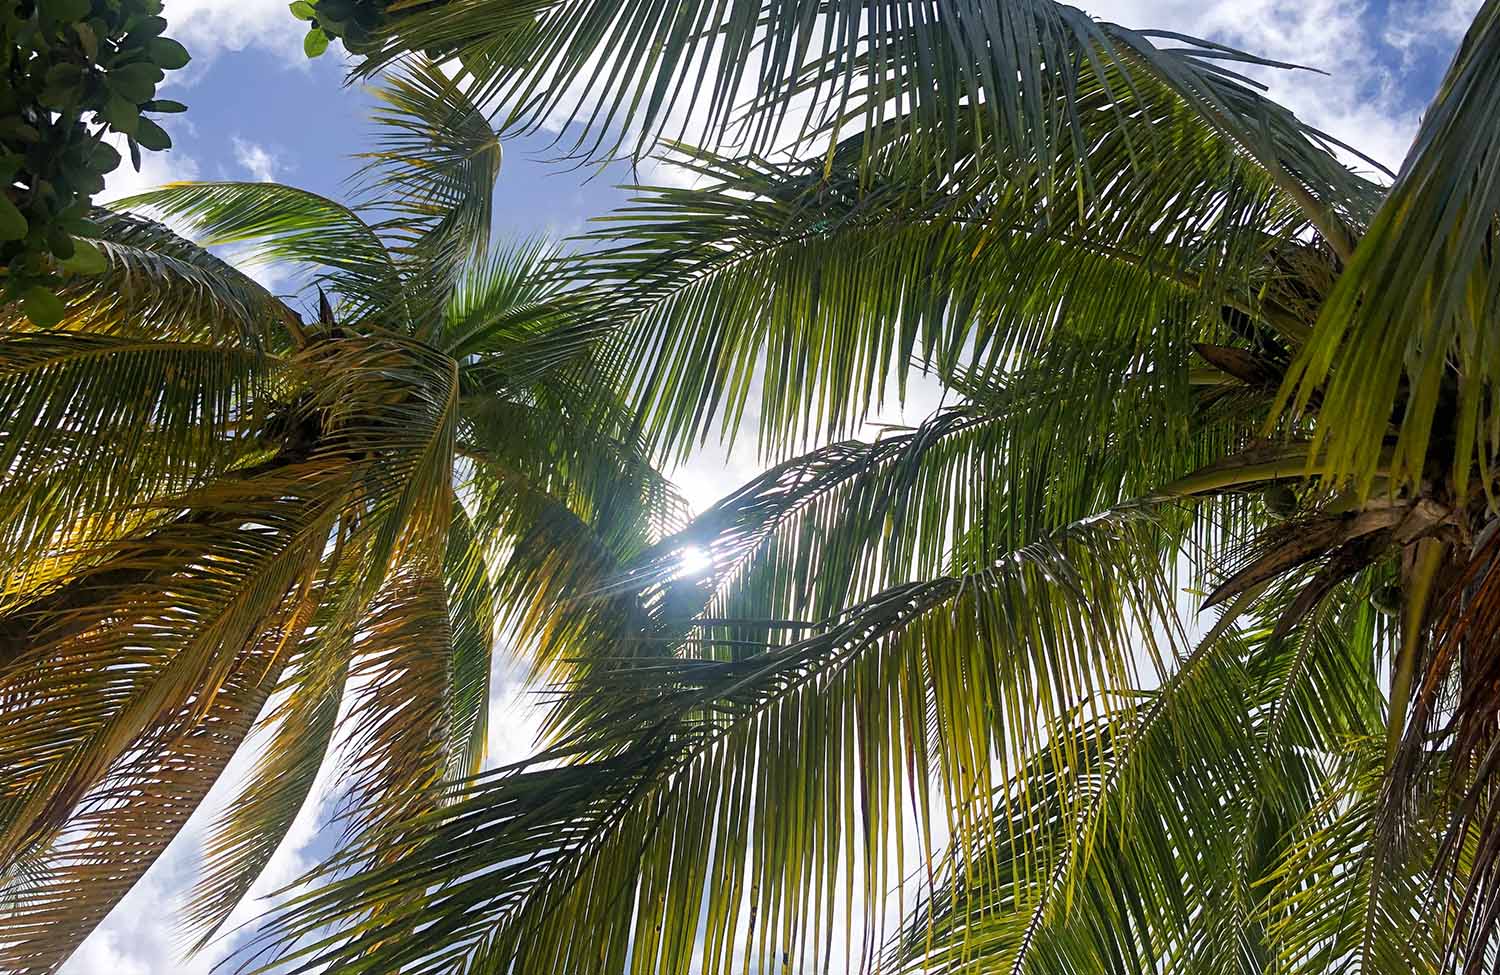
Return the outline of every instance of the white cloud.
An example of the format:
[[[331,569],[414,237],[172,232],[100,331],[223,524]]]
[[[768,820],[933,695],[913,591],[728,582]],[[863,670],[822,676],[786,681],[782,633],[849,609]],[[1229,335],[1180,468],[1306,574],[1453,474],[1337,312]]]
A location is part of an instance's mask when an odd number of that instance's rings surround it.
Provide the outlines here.
[[[1215,40],[1260,56],[1301,65],[1322,72],[1249,69],[1245,72],[1268,86],[1270,97],[1294,110],[1300,117],[1394,169],[1399,167],[1419,123],[1427,91],[1414,92],[1409,73],[1422,64],[1444,66],[1480,4],[1477,0],[1396,0],[1379,8],[1361,0],[1095,0],[1084,4],[1093,15],[1134,28],[1164,28]]]
[[[1466,31],[1480,7],[1482,0],[1431,0],[1427,2],[1414,2],[1408,1],[1394,6],[1384,28],[1384,39],[1408,58],[1408,62],[1423,55],[1446,57]]]
[[[700,188],[708,182],[707,177],[686,168],[671,159],[653,157],[642,161],[639,167],[639,175],[645,184],[679,187],[693,189]]]
[[[254,180],[264,182],[276,182],[276,172],[280,165],[279,157],[260,144],[246,140],[235,135],[232,139],[234,155],[237,163],[247,171]]]
[[[495,646],[487,735],[485,768],[492,769],[518,762],[534,754],[545,718],[546,710],[533,687],[519,679],[521,669],[504,644]]]
[[[290,15],[285,0],[166,0],[163,15],[169,22],[168,34],[183,44],[194,58],[194,62],[181,72],[169,75],[169,83],[191,84],[207,64],[225,51],[239,51],[253,46],[277,55],[293,65],[305,66],[308,62],[300,47],[308,26]]]
[[[130,161],[124,137],[110,136],[106,139],[122,153],[122,163],[113,171],[105,176],[106,188],[95,200],[103,203],[129,196],[170,182],[196,179],[201,168],[196,159],[175,150],[160,152],[143,151],[140,170],[136,171]]]
[[[169,970],[155,966],[148,967],[148,962],[142,956],[139,944],[134,942],[121,946],[118,932],[104,927],[95,932],[65,964],[59,975],[152,975],[153,970],[158,971]]]

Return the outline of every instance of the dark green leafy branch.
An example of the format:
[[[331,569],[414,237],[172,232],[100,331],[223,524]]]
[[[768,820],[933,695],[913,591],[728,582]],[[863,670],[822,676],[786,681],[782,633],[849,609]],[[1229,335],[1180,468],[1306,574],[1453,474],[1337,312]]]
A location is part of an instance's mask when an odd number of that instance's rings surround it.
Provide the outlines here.
[[[165,37],[159,0],[7,0],[0,7],[0,73],[0,302],[21,301],[30,320],[43,327],[57,323],[66,311],[56,292],[71,274],[103,272],[108,262],[95,246],[80,238],[95,236],[88,218],[92,195],[104,189],[104,176],[120,165],[120,153],[103,139],[108,132],[125,136],[133,164],[139,169],[142,149],[163,151],[171,146],[170,136],[147,113],[183,112],[180,102],[154,97],[167,72],[185,67],[190,57],[180,43]]]
[[[332,38],[342,39],[347,49],[356,54],[368,46],[370,33],[385,20],[384,9],[372,0],[325,0],[316,6],[307,0],[294,0],[288,7],[296,19],[309,22],[309,30],[303,41],[304,53],[310,58],[318,57],[326,51]]]
[[[292,16],[310,25],[303,43],[304,52],[309,59],[321,56],[335,39],[340,40],[352,55],[369,56],[377,52],[384,42],[384,36],[394,20],[430,14],[446,5],[448,0],[294,0],[288,5]],[[428,57],[440,60],[457,54],[466,66],[478,67],[479,63],[490,59],[452,44],[438,44],[423,49]],[[526,37],[531,31],[521,31],[519,35]],[[539,5],[533,0],[531,6]]]

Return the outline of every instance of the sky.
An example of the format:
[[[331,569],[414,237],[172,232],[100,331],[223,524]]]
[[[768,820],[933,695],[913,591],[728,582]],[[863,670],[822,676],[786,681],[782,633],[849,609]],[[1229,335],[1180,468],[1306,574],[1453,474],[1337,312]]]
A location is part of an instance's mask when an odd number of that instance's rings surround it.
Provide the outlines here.
[[[162,95],[188,103],[188,112],[163,121],[175,141],[171,152],[147,154],[139,174],[126,166],[109,178],[107,197],[123,196],[167,181],[189,179],[276,180],[337,197],[359,164],[349,156],[364,144],[370,96],[363,88],[345,84],[347,69],[337,49],[311,62],[300,51],[305,25],[289,16],[284,0],[165,0],[170,34],[188,47],[194,62],[171,78]],[[1273,96],[1308,121],[1396,170],[1478,0],[1086,0],[1078,4],[1097,17],[1132,27],[1177,30],[1325,72],[1281,72],[1263,76]],[[238,768],[233,764],[205,805],[154,867],[63,968],[64,975],[202,975],[227,948],[225,944],[184,961],[176,919],[182,895],[191,884],[205,825],[233,786]],[[506,140],[494,219],[499,236],[563,238],[585,230],[589,218],[605,214],[628,196],[613,184],[631,177],[621,165],[601,173],[557,161],[552,132]],[[673,475],[699,511],[759,471],[751,448],[706,450]],[[493,760],[517,759],[529,751],[535,724],[524,690],[502,672],[492,702],[490,746]],[[251,897],[258,897],[295,877],[328,849],[317,829],[321,804],[314,796]],[[930,390],[919,387],[905,406],[893,406],[886,420],[916,422],[935,404]],[[273,288],[279,283],[273,268],[256,274]],[[243,904],[236,918],[252,918],[257,908]]]

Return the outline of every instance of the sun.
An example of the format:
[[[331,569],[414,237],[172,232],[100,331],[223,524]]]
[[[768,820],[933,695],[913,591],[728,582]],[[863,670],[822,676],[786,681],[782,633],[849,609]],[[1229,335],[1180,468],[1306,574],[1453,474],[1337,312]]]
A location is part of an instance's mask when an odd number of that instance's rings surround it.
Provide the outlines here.
[[[698,546],[688,546],[678,551],[678,568],[676,574],[676,578],[695,577],[708,573],[713,567],[713,559],[706,550]]]

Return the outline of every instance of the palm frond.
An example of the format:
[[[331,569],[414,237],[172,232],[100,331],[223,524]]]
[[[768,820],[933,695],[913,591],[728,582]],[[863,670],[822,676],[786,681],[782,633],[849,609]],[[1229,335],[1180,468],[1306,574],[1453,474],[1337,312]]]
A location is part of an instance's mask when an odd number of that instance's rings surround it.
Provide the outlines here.
[[[1303,226],[1258,173],[1236,164],[1232,148],[1208,139],[1148,179],[1135,171],[1125,144],[1104,142],[1092,156],[1118,186],[1107,207],[1050,199],[1034,188],[1034,166],[1021,162],[1003,175],[976,169],[935,190],[895,158],[885,185],[867,186],[858,174],[839,169],[829,178],[819,162],[787,167],[697,156],[706,189],[654,189],[613,218],[581,272],[607,298],[601,313],[618,323],[620,372],[637,387],[652,441],[683,453],[720,423],[721,435],[735,430],[758,387],[761,443],[773,451],[797,442],[848,435],[886,396],[902,393],[912,363],[930,365],[943,376],[966,364],[990,371],[1031,366],[1059,334],[1104,341],[1144,352],[1221,331],[1221,308],[1243,308],[1267,283],[1269,253]],[[1284,325],[1285,315],[1251,308]]]
[[[407,319],[399,298],[402,286],[393,256],[379,234],[348,206],[303,189],[267,182],[201,182],[172,184],[113,202],[112,207],[124,210],[141,210],[185,228],[202,247],[237,245],[239,261],[251,264],[276,264],[303,271],[331,291],[367,302],[380,298],[380,310],[404,323]]]
[[[1069,99],[1101,78],[1111,77],[1112,121],[1125,127],[1148,82],[1155,82],[1242,148],[1304,203],[1314,221],[1339,238],[1349,209],[1361,210],[1370,203],[1368,189],[1344,170],[1328,151],[1334,143],[1261,95],[1256,85],[1231,70],[1241,64],[1289,68],[1215,43],[1170,33],[1140,33],[1094,20],[1080,10],[1047,0],[1011,0],[998,4],[964,0],[934,6],[897,0],[871,4],[849,0],[749,0],[679,3],[671,6],[579,0],[543,5],[530,0],[449,0],[397,16],[359,71],[372,74],[411,50],[455,52],[506,114],[505,129],[580,122],[577,149],[586,152],[631,147],[639,155],[666,133],[711,147],[735,140],[750,151],[805,146],[819,136],[857,129],[876,134],[893,118],[892,138],[915,132],[935,133],[949,160],[962,154],[959,124],[984,133],[985,146],[1024,146],[1050,161],[1078,143],[1089,116]]]
[[[942,864],[942,880],[888,948],[887,962],[898,970],[1042,972],[1064,970],[1140,973],[1167,971],[1240,973],[1282,971],[1291,937],[1301,937],[1299,910],[1335,909],[1326,887],[1287,885],[1296,905],[1270,893],[1294,859],[1314,853],[1307,833],[1344,791],[1350,740],[1372,740],[1380,733],[1380,692],[1372,660],[1359,653],[1371,611],[1355,601],[1287,640],[1275,633],[1275,621],[1297,587],[1287,586],[1262,601],[1250,615],[1231,609],[1159,688],[1118,695],[1115,708],[1092,720],[1069,714],[1046,747],[995,794],[993,832],[955,844]],[[1362,715],[1354,725],[1327,724],[1329,715]],[[1315,859],[1325,878],[1344,862]],[[1328,704],[1353,697],[1348,711]]]
[[[485,552],[469,517],[460,504],[453,505],[454,524],[449,533],[443,572],[452,641],[447,683],[449,778],[458,779],[480,772],[486,755],[490,702],[490,678],[492,667],[492,652],[496,639],[496,596]]]
[[[560,275],[547,272],[560,255],[556,246],[539,237],[496,248],[484,259],[470,262],[449,296],[440,332],[432,339],[462,361],[471,356],[509,352],[516,343],[545,328],[565,280]]]
[[[96,210],[92,219],[101,236],[91,241],[107,260],[108,269],[100,273],[74,275],[62,293],[69,312],[58,327],[68,330],[192,340],[239,341],[249,347],[281,351],[289,338],[280,327],[295,315],[255,280],[158,223],[129,214]],[[4,310],[6,329],[29,328],[29,321],[13,307]]]
[[[317,379],[306,409],[320,416],[320,432],[314,458],[355,465],[361,478],[362,517],[352,543],[365,564],[362,600],[371,599],[389,570],[409,558],[421,561],[440,560],[450,519],[455,438],[460,419],[457,363],[429,346],[401,335],[379,333],[315,344],[299,355],[299,364]]]
[[[488,541],[491,591],[513,646],[541,673],[563,674],[621,650],[618,643],[640,624],[640,612],[630,597],[596,598],[627,564],[667,532],[680,526],[683,503],[667,482],[630,445],[608,439],[617,432],[544,408],[490,403],[475,431],[481,450],[472,452],[472,475],[461,489],[471,502],[474,531]]]
[[[47,710],[61,709],[78,724],[52,746],[67,751],[70,737],[82,739],[64,768],[76,769],[74,782],[56,794],[66,810],[23,831],[25,845],[39,851],[37,877],[24,888],[6,916],[5,932],[0,937],[0,962],[8,972],[41,974],[55,971],[165,850],[206,795],[251,729],[285,665],[287,635],[300,629],[311,609],[305,593],[292,586],[269,616],[254,621],[257,631],[240,647],[231,646],[223,673],[203,700],[165,698],[138,677],[133,693],[164,702],[164,714],[147,717],[145,726],[93,782],[84,776],[109,746],[103,732],[129,736],[129,697],[102,703],[93,695],[114,696],[98,681],[81,693],[60,687],[48,695]],[[25,771],[49,722],[37,715],[24,733],[12,735],[3,800],[8,815],[24,802],[26,779],[44,783],[49,776],[41,770]],[[66,680],[68,660],[38,672],[36,680],[6,681],[7,713],[23,714],[37,703],[43,682]],[[106,720],[92,739],[81,732]],[[170,662],[153,676],[160,682],[171,667]],[[135,666],[150,671],[149,662],[141,659]]]
[[[495,183],[500,171],[502,153],[499,140],[460,80],[445,74],[435,62],[423,59],[406,62],[374,91],[383,104],[373,115],[376,149],[363,155],[366,165],[359,179],[371,223],[405,267],[413,297],[422,296],[428,306],[410,309],[419,334],[428,335],[438,326],[434,316],[469,263],[488,255]]]
[[[390,574],[360,624],[350,666],[350,703],[341,786],[346,833],[392,826],[441,802],[447,772],[456,762],[449,749],[455,736],[448,722],[453,710],[453,638],[444,584],[419,567],[399,567]]]
[[[1240,444],[1261,414],[1228,400],[1206,400],[1185,382],[1186,363],[1165,357],[1136,370],[1134,353],[1079,345],[1044,368],[1014,372],[1002,382],[970,386],[973,401],[941,410],[910,431],[894,431],[872,443],[840,442],[779,465],[722,500],[633,564],[618,583],[622,588],[647,590],[662,634],[699,616],[722,620],[742,639],[765,638],[758,619],[823,618],[888,586],[982,566],[996,549],[1019,548],[1083,518],[1127,502]],[[1163,519],[1162,558],[1190,540],[1207,568],[1221,548],[1239,544],[1249,507],[1233,498],[1182,518]],[[694,549],[711,564],[698,572],[683,573],[683,553]],[[1067,449],[1060,449],[1055,431],[1069,429]]]
[[[1168,597],[1154,580],[1155,556],[1137,561],[1131,526],[1104,521],[998,560],[985,572],[898,587],[823,625],[815,635],[746,657],[624,660],[588,674],[584,691],[610,699],[612,714],[541,757],[565,760],[561,767],[524,767],[488,777],[452,805],[405,829],[401,862],[382,867],[379,841],[328,866],[332,872],[363,865],[365,873],[327,883],[290,903],[266,938],[294,943],[332,923],[336,929],[282,955],[277,969],[306,970],[332,963],[355,970],[476,971],[500,963],[573,971],[614,970],[625,962],[640,971],[726,970],[745,943],[761,968],[816,958],[819,920],[834,918],[837,864],[848,863],[848,882],[873,895],[891,881],[907,797],[928,840],[945,809],[955,829],[977,828],[974,803],[989,794],[990,759],[1044,740],[1045,717],[1082,705],[1095,683],[1126,683],[1138,657],[1107,621],[1138,620],[1145,642]],[[405,892],[426,894],[399,909],[370,910]],[[847,772],[857,756],[864,770],[858,792]],[[1098,625],[1080,625],[1080,605],[1088,605]],[[739,937],[747,911],[758,920],[746,939]],[[715,823],[713,831],[686,828],[691,821]]]
[[[1412,798],[1419,807],[1412,828],[1395,835],[1387,801],[1383,735],[1355,741],[1317,804],[1298,827],[1296,837],[1268,881],[1264,920],[1278,951],[1276,962],[1289,972],[1384,972],[1394,970],[1437,973],[1447,970],[1448,946],[1458,915],[1460,890],[1432,872],[1445,811],[1431,790]]]
[[[263,751],[243,786],[209,829],[199,874],[187,899],[184,928],[196,935],[194,950],[200,950],[211,941],[266,868],[307,801],[332,744],[347,670],[340,665],[331,674],[311,663],[304,652],[300,668],[295,665],[285,700],[272,705],[272,710],[262,720],[270,728]]]
[[[190,512],[143,537],[116,543],[110,558],[81,572],[77,582],[92,598],[40,622],[34,638],[0,678],[8,722],[21,731],[0,741],[0,760],[7,772],[0,784],[0,862],[7,862],[34,838],[59,828],[77,801],[154,726],[160,715],[184,708],[200,715],[232,672],[240,649],[265,629],[293,590],[310,579],[327,541],[344,483],[339,473],[302,466],[241,482],[220,482],[185,503]]]
[[[1356,477],[1362,491],[1369,492],[1378,466],[1394,491],[1431,476],[1429,447],[1446,437],[1454,439],[1450,469],[1444,472],[1460,497],[1468,488],[1473,470],[1492,471],[1496,449],[1493,395],[1495,348],[1490,322],[1497,294],[1491,249],[1496,214],[1500,209],[1500,146],[1493,128],[1480,123],[1500,84],[1500,6],[1488,1],[1480,10],[1442,84],[1395,183],[1323,305],[1316,329],[1286,378],[1280,400],[1294,412],[1305,410],[1317,396],[1317,439],[1335,472]],[[1395,452],[1381,456],[1392,439]]]
[[[595,369],[591,363],[610,326],[599,314],[593,297],[574,286],[574,263],[587,258],[564,255],[558,247],[536,239],[496,248],[485,260],[472,263],[453,289],[439,327],[430,340],[461,362],[463,387],[481,395],[531,386],[541,381],[565,381],[574,386],[603,377],[579,378],[581,372]],[[601,386],[599,395],[613,397],[614,390]]]
[[[49,558],[110,541],[118,530],[140,522],[143,504],[182,493],[266,449],[258,439],[266,424],[254,422],[255,401],[269,399],[279,385],[280,361],[235,342],[182,341],[88,331],[0,332],[0,465],[6,487],[0,495],[0,540],[8,552],[0,576],[0,605],[11,606],[65,565],[48,565]],[[99,457],[117,453],[119,460],[101,468]]]

